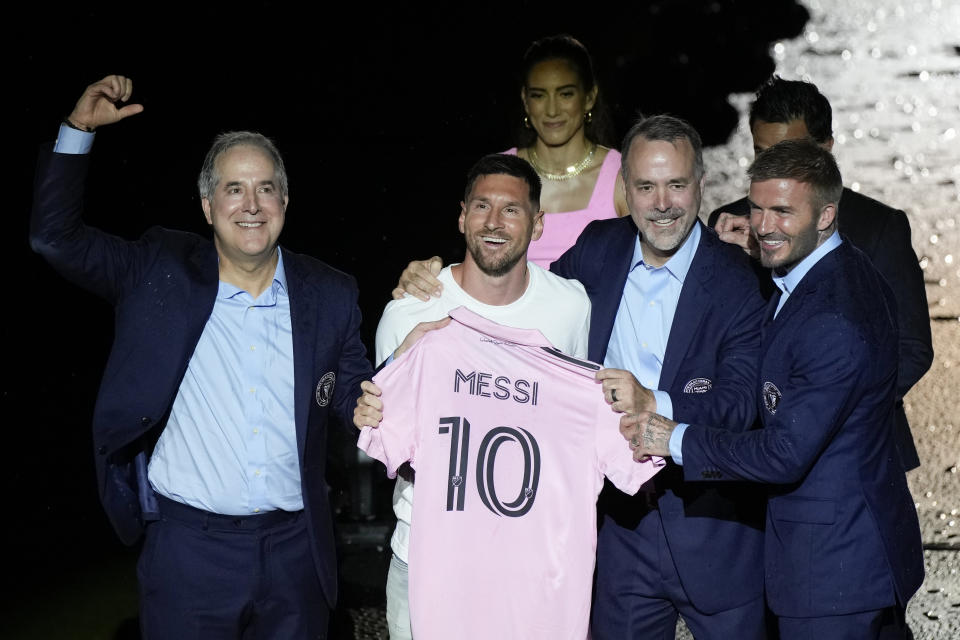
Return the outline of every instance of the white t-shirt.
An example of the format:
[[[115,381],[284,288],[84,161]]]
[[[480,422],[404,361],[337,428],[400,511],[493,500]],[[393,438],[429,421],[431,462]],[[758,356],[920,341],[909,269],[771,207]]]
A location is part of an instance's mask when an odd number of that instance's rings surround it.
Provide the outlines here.
[[[528,261],[529,281],[524,294],[514,302],[506,305],[488,305],[474,299],[458,285],[451,272],[451,265],[441,271],[438,278],[443,285],[442,295],[425,302],[409,295],[400,300],[395,300],[388,303],[380,320],[376,336],[376,363],[383,363],[418,323],[445,318],[451,309],[463,306],[483,317],[509,327],[537,329],[559,350],[577,358],[585,358],[587,353],[591,309],[589,299],[582,285],[578,281],[562,278]],[[398,476],[393,497],[394,509],[398,522],[391,540],[391,548],[398,558],[407,563],[409,528],[412,512],[413,484]]]
[[[584,640],[587,634],[596,546],[596,500],[606,475],[619,489],[633,494],[665,464],[661,458],[637,463],[619,429],[619,415],[610,410],[593,375],[600,365],[572,358],[554,350],[537,330],[504,328],[461,308],[449,311],[454,321],[443,329],[431,332],[373,379],[383,389],[384,419],[379,428],[363,428],[357,445],[385,465],[391,476],[405,460],[417,470],[417,500],[414,506],[410,544],[409,600],[413,633],[417,639]]]

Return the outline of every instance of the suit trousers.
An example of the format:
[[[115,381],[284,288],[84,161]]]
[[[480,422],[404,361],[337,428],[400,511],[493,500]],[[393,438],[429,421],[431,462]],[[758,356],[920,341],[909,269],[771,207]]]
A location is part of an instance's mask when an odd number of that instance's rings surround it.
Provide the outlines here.
[[[766,611],[762,596],[735,608],[711,614],[700,612],[690,601],[680,580],[663,528],[660,512],[654,508],[643,517],[635,530],[623,528],[608,517],[601,529],[598,544],[598,577],[592,615],[591,633],[594,640],[671,640],[675,638],[678,615],[682,615],[690,630],[697,640],[717,639],[762,640],[767,637]],[[703,554],[709,554],[712,550],[704,549]]]
[[[230,516],[210,513],[159,496],[160,519],[147,525],[145,542],[138,563],[141,632],[144,639],[211,640],[323,639],[327,638],[330,612],[317,576],[304,513],[276,511],[253,516]]]
[[[782,617],[778,618],[780,640],[822,640],[830,638],[842,638],[846,640],[908,640],[913,637],[905,622],[905,608],[899,605],[894,605],[883,609],[860,612],[852,614],[811,618],[798,618]]]

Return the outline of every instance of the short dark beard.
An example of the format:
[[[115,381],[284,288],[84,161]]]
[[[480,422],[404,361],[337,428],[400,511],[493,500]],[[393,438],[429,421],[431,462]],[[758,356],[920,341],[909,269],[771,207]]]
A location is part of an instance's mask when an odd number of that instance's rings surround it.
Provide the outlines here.
[[[519,254],[498,264],[491,266],[479,259],[476,253],[471,250],[474,262],[481,271],[485,274],[492,277],[502,277],[511,271],[526,254]]]

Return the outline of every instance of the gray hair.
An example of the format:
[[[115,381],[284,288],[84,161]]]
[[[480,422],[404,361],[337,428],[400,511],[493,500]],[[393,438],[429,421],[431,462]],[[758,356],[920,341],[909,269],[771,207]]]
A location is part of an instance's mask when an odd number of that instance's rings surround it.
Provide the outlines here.
[[[217,170],[216,163],[220,156],[235,147],[242,146],[254,147],[264,152],[273,162],[278,191],[282,197],[286,197],[288,193],[288,180],[284,164],[281,156],[273,141],[259,133],[247,131],[233,131],[219,134],[215,139],[204,160],[197,184],[201,198],[210,198],[220,180]]]
[[[624,180],[628,178],[627,173],[628,167],[627,158],[632,144],[635,138],[640,137],[649,141],[664,141],[676,145],[678,140],[687,140],[693,149],[695,158],[695,177],[699,180],[704,174],[703,147],[701,137],[693,126],[685,120],[664,114],[647,117],[641,117],[629,130],[625,136],[621,146],[622,162],[621,168]]]

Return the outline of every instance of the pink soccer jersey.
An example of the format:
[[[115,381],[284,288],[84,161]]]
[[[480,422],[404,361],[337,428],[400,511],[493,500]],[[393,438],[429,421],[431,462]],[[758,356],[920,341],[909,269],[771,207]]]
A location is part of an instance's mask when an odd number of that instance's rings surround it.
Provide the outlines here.
[[[374,378],[383,391],[384,417],[379,429],[363,428],[358,446],[385,464],[391,478],[402,463],[409,460],[416,471],[416,496],[411,524],[409,594],[413,634],[419,640],[462,638],[493,639],[567,638],[581,640],[587,637],[596,541],[596,500],[606,475],[621,490],[633,494],[663,466],[663,459],[637,464],[619,430],[619,415],[612,412],[593,376],[599,366],[568,357],[553,348],[538,331],[503,327],[460,307],[450,312],[455,321],[443,329],[432,331]]]

